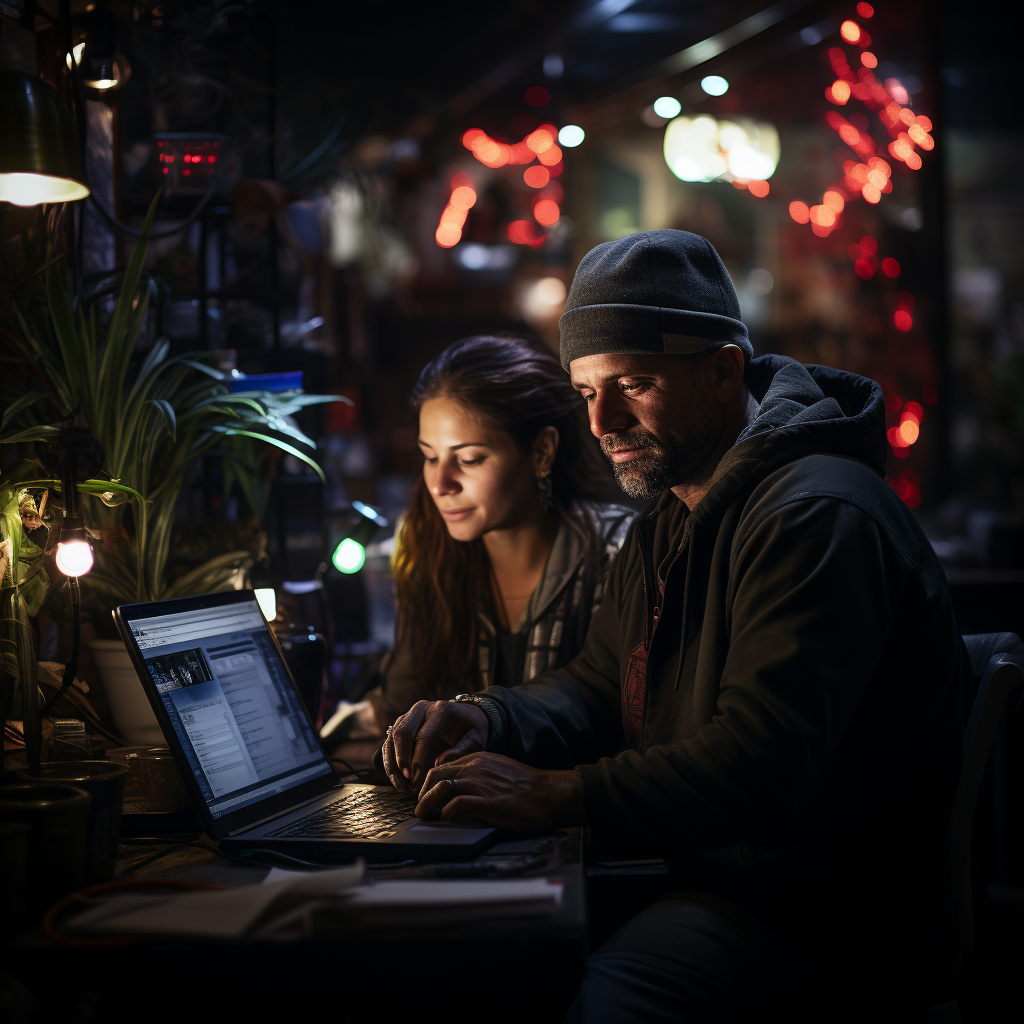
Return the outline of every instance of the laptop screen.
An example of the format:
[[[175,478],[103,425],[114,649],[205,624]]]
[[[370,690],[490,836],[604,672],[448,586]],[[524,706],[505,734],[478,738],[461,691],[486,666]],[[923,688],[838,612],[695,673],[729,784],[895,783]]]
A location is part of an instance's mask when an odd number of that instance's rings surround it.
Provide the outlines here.
[[[321,775],[332,774],[255,598],[224,605],[126,620],[212,816],[231,814]]]

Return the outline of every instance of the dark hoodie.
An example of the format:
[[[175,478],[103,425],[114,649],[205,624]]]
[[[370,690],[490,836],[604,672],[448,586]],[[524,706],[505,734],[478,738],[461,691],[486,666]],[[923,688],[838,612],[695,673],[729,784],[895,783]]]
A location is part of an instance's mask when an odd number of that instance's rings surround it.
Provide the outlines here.
[[[661,854],[687,886],[719,894],[744,907],[830,962],[893,981],[943,973],[956,958],[946,831],[960,764],[969,663],[952,611],[943,571],[917,523],[884,478],[886,453],[884,399],[878,384],[857,376],[772,355],[752,360],[745,379],[761,410],[716,470],[709,492],[692,512],[669,491],[626,541],[581,653],[567,666],[518,688],[488,690],[505,714],[500,751],[541,768],[577,767],[588,824],[596,836],[636,855]]]

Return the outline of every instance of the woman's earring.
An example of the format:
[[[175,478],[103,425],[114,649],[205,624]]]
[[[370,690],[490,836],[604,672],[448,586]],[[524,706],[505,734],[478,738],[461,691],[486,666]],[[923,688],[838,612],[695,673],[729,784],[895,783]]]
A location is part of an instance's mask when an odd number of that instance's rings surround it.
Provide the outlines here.
[[[546,513],[551,513],[554,507],[553,496],[553,490],[550,475],[550,469],[545,469],[537,478],[537,482],[541,504]]]

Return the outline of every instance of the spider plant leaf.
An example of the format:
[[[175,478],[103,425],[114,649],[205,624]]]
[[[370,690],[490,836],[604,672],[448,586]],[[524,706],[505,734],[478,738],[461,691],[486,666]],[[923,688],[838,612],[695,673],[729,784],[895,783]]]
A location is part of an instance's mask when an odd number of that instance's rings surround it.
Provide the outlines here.
[[[0,426],[0,437],[9,420],[14,418],[24,409],[34,404],[39,401],[48,397],[45,393],[34,391],[25,394],[11,403],[5,411]]]
[[[274,446],[292,455],[309,466],[318,475],[322,482],[326,482],[326,477],[317,463],[295,447],[269,435],[235,428],[223,427],[210,427],[217,432],[232,435],[248,436]]]
[[[135,339],[130,328],[133,308],[143,304],[147,296],[138,296],[136,292],[146,256],[153,222],[161,194],[158,190],[150,205],[137,243],[132,253],[111,318],[99,373],[100,379],[109,381],[114,395],[119,399],[123,386]]]
[[[225,380],[226,376],[223,372],[200,362],[189,358],[181,357],[181,361],[183,364],[200,371],[210,376],[219,381]]]
[[[77,334],[72,311],[67,299],[59,273],[54,267],[47,274],[46,288],[49,311],[54,334],[56,338],[65,371],[65,382],[72,407],[81,401],[81,387],[86,368],[81,357],[82,343]]]
[[[50,441],[60,436],[60,428],[52,425],[37,425],[22,430],[12,435],[0,437],[0,443],[21,443],[39,441]]]
[[[161,399],[150,399],[146,403],[155,407],[161,413],[173,442],[176,438],[177,422],[174,409],[168,401]]]
[[[216,556],[180,577],[167,587],[163,596],[169,598],[226,588],[239,569],[252,559],[252,554],[246,550],[225,553]]]

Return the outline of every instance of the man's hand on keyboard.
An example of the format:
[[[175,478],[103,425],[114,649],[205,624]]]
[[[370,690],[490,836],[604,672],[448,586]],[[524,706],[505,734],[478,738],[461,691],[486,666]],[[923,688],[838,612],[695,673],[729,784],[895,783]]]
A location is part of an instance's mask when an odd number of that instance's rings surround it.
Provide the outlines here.
[[[385,740],[382,748],[384,768],[392,784],[401,792],[419,789],[428,770],[486,747],[489,725],[485,713],[470,702],[419,701],[404,715],[397,720]]]
[[[424,818],[441,806],[442,819],[448,821],[462,817],[478,818],[503,828],[519,831],[540,831],[582,824],[583,813],[579,781],[575,771],[544,771],[533,768],[496,753],[478,752],[431,769],[426,776],[415,813]]]

